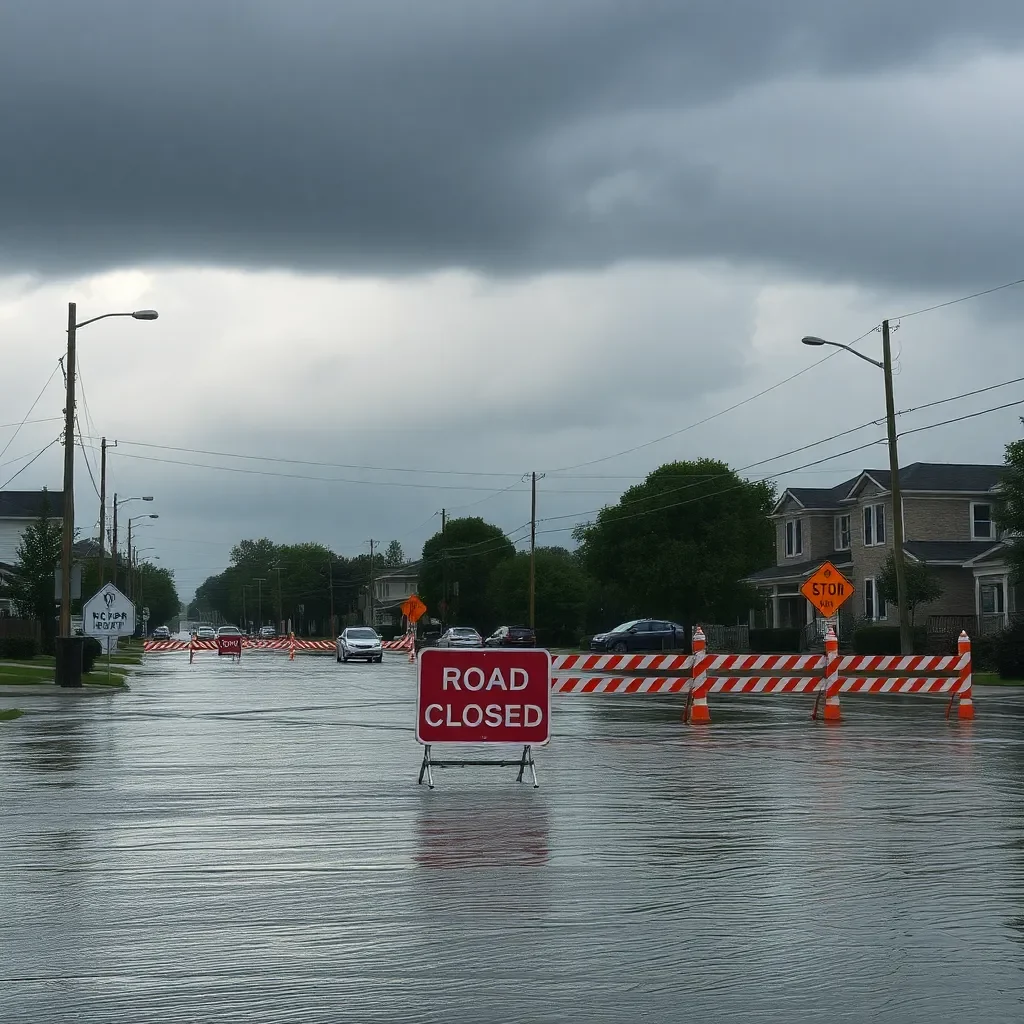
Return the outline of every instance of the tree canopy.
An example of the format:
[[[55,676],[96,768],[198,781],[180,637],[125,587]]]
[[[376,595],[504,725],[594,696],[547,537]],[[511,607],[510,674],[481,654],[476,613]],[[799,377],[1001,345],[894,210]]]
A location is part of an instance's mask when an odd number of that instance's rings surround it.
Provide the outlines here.
[[[398,568],[406,564],[406,558],[404,550],[401,544],[398,540],[391,540],[386,549],[384,555],[384,566],[387,568]]]
[[[1024,582],[1024,438],[1007,444],[1005,451],[1005,471],[996,507],[996,521],[999,528],[1011,536],[1009,558],[1014,582]]]
[[[905,574],[906,600],[913,624],[917,606],[938,600],[944,592],[938,576],[924,563],[905,558]],[[877,585],[880,597],[888,603],[898,607],[898,590],[897,586],[894,554],[890,551],[877,579]]]
[[[62,543],[62,523],[57,509],[51,509],[48,498],[44,491],[43,503],[38,517],[24,531],[16,552],[17,560],[12,571],[9,589],[10,595],[20,615],[38,620],[41,627],[44,650],[51,650],[56,629],[55,616],[55,568],[60,564]]]
[[[514,546],[500,529],[478,517],[454,518],[447,523],[444,533],[438,532],[425,543],[419,574],[419,594],[434,617],[445,619],[450,624],[472,626],[484,632],[492,624],[496,611],[492,606],[488,586],[492,570],[501,562],[515,556]]]
[[[666,464],[650,474],[644,482],[627,490],[617,504],[602,510],[593,524],[576,529],[575,535],[581,544],[583,565],[599,585],[607,588],[617,615],[672,617],[689,626],[699,620],[733,622],[750,608],[753,597],[750,587],[740,581],[748,574],[774,562],[774,533],[768,517],[774,503],[774,489],[769,483],[745,481],[721,461],[702,459]]]
[[[577,644],[583,631],[584,615],[590,584],[577,557],[562,547],[539,547],[535,553],[535,605],[538,641],[543,645]],[[529,617],[529,552],[523,552],[499,562],[492,571],[489,583],[489,605],[502,620],[488,625],[526,625]]]

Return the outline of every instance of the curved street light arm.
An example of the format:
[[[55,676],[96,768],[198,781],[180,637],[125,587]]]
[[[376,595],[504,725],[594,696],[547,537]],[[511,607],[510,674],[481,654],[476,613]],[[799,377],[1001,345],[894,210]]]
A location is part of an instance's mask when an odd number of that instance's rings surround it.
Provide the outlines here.
[[[876,367],[884,370],[884,363],[867,356],[853,348],[849,345],[813,336],[807,336],[802,339],[803,344],[816,347],[821,346],[830,346],[846,350],[861,359],[872,364]]]

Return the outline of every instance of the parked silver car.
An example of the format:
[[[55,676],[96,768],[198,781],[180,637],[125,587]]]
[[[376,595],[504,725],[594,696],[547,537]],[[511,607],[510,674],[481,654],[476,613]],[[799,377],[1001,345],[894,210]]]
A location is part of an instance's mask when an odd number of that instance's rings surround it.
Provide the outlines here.
[[[470,627],[451,627],[436,641],[436,646],[442,648],[475,648],[484,646],[483,638],[478,631]]]
[[[339,663],[355,659],[361,659],[371,662],[381,663],[383,657],[382,640],[375,630],[369,627],[348,627],[342,631],[336,642],[337,650],[337,659]]]

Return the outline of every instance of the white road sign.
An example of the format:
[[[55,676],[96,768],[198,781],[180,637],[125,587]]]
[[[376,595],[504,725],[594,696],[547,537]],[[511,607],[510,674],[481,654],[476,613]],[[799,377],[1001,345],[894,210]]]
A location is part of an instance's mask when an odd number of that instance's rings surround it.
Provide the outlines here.
[[[107,583],[83,605],[83,630],[88,635],[102,637],[133,636],[136,627],[135,608],[133,603],[111,583]]]

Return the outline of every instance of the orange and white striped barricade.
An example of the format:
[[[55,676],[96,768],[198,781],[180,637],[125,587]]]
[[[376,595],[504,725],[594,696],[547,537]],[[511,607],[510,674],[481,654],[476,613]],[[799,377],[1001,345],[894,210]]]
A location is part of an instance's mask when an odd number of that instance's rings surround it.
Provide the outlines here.
[[[813,719],[817,719],[819,708],[824,700],[822,719],[831,722],[841,721],[840,694],[950,695],[947,718],[956,700],[958,719],[974,719],[970,642],[965,632],[960,636],[956,656],[910,655],[876,655],[840,656],[834,629],[826,635],[824,654],[708,654],[702,629],[694,632],[692,656],[673,654],[583,654],[559,655],[552,658],[552,691],[556,693],[683,693],[687,698],[682,720],[695,724],[710,722],[709,694],[773,696],[778,695],[814,695]],[[893,671],[904,674],[893,676],[886,674]],[[662,675],[642,674],[657,671]]]

